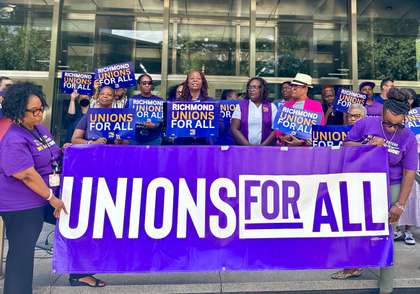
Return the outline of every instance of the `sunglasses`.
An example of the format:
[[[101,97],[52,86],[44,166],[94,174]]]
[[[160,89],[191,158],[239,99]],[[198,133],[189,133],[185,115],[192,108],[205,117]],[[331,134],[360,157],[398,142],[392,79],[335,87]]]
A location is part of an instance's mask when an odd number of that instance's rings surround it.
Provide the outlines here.
[[[382,125],[385,127],[392,128],[402,129],[406,126],[402,123],[394,124],[390,122],[386,121],[382,121]]]
[[[45,110],[44,107],[40,107],[40,108],[27,109],[24,111],[32,113],[34,115],[32,116],[37,116],[44,113]]]

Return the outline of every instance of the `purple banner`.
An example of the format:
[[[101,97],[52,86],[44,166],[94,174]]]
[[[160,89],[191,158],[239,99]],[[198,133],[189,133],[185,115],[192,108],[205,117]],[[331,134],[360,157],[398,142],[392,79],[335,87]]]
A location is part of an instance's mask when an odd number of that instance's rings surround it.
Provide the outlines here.
[[[70,215],[62,214],[56,229],[54,248],[53,270],[62,273],[119,273],[161,271],[197,271],[287,269],[318,269],[386,266],[392,264],[392,232],[388,223],[388,159],[385,148],[369,146],[339,148],[295,148],[257,147],[175,146],[171,147],[151,146],[103,146],[79,145],[66,149],[64,160],[62,198]]]

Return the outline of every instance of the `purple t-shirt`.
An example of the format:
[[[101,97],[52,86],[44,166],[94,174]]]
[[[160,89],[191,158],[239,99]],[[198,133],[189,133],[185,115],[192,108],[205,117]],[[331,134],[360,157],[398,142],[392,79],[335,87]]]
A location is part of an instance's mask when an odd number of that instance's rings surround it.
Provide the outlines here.
[[[383,113],[383,104],[380,103],[374,100],[372,105],[368,105],[367,102],[365,106],[367,111],[367,116],[372,117],[382,117]]]
[[[48,186],[49,180],[49,175],[53,173],[52,162],[61,160],[61,151],[54,141],[48,130],[43,125],[37,125],[36,127],[43,138],[44,142],[48,144],[49,149],[44,143],[40,142],[27,130],[19,126],[12,124],[0,142],[0,211],[16,211],[30,209],[43,206],[48,203],[44,199],[26,186],[22,181],[11,176],[28,168],[33,167],[42,177]],[[38,133],[34,130],[30,131],[37,137],[39,137]]]
[[[345,140],[348,141],[362,142],[370,136],[380,137],[385,139],[385,143],[388,150],[390,173],[390,180],[391,184],[400,184],[403,176],[403,169],[412,170],[416,170],[418,165],[417,142],[415,136],[409,129],[405,128],[396,132],[395,134],[389,133],[384,129],[382,131],[382,119],[379,117],[367,117],[357,122],[349,132]]]

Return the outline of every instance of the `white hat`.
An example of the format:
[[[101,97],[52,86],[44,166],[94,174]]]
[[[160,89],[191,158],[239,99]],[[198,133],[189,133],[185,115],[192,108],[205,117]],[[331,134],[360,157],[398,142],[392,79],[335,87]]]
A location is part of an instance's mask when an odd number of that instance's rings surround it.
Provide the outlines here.
[[[292,81],[291,84],[294,85],[308,86],[309,88],[313,88],[312,81],[312,77],[309,75],[301,73],[297,73],[295,77]]]

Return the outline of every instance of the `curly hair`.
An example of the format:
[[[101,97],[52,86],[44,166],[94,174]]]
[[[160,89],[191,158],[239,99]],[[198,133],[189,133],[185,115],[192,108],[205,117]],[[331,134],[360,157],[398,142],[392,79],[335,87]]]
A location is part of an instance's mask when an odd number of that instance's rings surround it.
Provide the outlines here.
[[[263,102],[264,101],[268,100],[269,92],[268,84],[265,79],[264,79],[260,77],[254,77],[250,79],[249,79],[246,86],[246,92],[244,98],[245,99],[250,99],[249,93],[248,90],[250,85],[252,81],[257,80],[260,82],[261,91],[260,94],[260,99],[261,97]]]
[[[384,101],[384,111],[385,109],[390,111],[396,115],[407,115],[410,109],[410,107],[408,101],[410,94],[406,89],[391,88],[388,93],[388,99]]]
[[[200,95],[206,99],[208,98],[208,83],[206,79],[204,74],[200,71],[196,70],[192,70],[187,76],[186,80],[182,83],[183,87],[183,88],[182,94],[180,100],[183,101],[190,101],[193,99],[192,98],[189,87],[188,86],[188,80],[191,74],[195,72],[199,73],[202,80],[202,85],[200,91]]]
[[[2,105],[2,109],[4,117],[8,118],[17,123],[22,120],[25,115],[29,98],[32,96],[37,96],[40,100],[43,107],[46,108],[48,107],[45,96],[40,87],[33,83],[27,82],[21,82],[12,85],[6,92],[4,97],[5,99]]]

